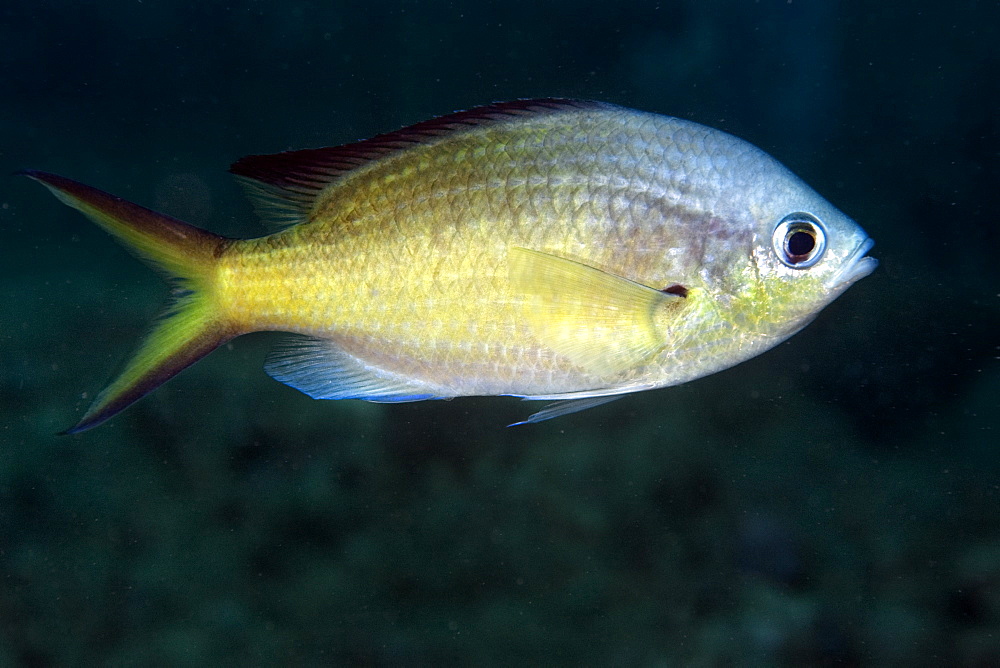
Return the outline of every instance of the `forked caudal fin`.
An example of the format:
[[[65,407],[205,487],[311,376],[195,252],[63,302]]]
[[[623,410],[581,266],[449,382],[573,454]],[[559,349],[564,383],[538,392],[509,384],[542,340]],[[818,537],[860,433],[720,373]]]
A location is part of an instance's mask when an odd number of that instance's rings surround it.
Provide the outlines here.
[[[79,210],[147,263],[164,272],[175,282],[177,296],[118,377],[102,391],[78,423],[63,433],[73,434],[92,428],[107,420],[208,353],[235,334],[217,315],[213,304],[212,279],[218,255],[229,240],[69,179],[44,172],[26,170],[21,173],[43,184],[62,202]]]

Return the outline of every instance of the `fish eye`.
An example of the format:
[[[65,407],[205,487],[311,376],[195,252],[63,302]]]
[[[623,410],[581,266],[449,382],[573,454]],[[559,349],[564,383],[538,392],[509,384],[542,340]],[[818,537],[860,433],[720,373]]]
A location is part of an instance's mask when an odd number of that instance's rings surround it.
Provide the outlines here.
[[[783,264],[792,268],[801,269],[812,266],[820,260],[824,253],[826,245],[826,231],[818,219],[808,213],[798,212],[785,216],[777,225],[772,236],[773,248]]]

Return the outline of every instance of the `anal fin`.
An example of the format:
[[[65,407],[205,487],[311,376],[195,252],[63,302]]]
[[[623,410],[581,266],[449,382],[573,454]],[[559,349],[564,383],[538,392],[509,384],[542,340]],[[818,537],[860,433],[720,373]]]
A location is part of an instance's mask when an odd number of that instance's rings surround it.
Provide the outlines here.
[[[382,403],[394,403],[446,398],[431,386],[395,373],[369,365],[362,360],[342,350],[332,341],[310,337],[294,337],[283,342],[271,352],[265,363],[265,371],[272,377],[316,399],[358,399]]]

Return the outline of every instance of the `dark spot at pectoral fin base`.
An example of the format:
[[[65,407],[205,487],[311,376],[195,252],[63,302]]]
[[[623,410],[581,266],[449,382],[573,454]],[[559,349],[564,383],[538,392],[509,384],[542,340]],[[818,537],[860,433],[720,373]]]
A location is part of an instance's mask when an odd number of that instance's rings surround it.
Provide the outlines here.
[[[270,353],[265,364],[265,371],[272,377],[316,399],[360,399],[374,402],[394,403],[446,398],[429,386],[386,370],[375,367],[341,349],[331,341],[308,337],[295,337],[283,342]]]
[[[684,286],[676,283],[662,289],[661,292],[678,296],[679,297],[686,298],[688,294],[688,289]]]

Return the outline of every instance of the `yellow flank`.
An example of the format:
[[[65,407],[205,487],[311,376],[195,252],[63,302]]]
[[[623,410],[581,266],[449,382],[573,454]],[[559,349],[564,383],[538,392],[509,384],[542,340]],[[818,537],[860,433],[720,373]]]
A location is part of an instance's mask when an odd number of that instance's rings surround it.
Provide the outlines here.
[[[452,382],[451,375],[466,363],[490,366],[514,379],[509,362],[528,353],[538,358],[538,347],[526,343],[516,313],[524,297],[511,295],[505,262],[509,246],[525,238],[510,235],[518,198],[524,198],[530,184],[499,188],[499,176],[486,175],[479,191],[465,189],[478,168],[458,158],[478,153],[449,146],[447,151],[417,150],[346,176],[318,196],[313,215],[306,223],[265,238],[235,243],[220,261],[220,299],[230,319],[245,330],[272,329],[335,337],[344,348],[402,366],[437,383]],[[429,178],[428,172],[449,174],[447,179]]]
[[[433,237],[398,237],[394,243],[376,233],[320,240],[319,229],[293,228],[272,237],[235,244],[220,260],[218,298],[229,320],[242,331],[271,330],[295,332],[335,340],[341,348],[381,366],[413,374],[437,385],[451,384],[461,368],[472,365],[493,367],[486,380],[492,384],[506,374],[513,382],[512,364],[526,353],[523,326],[518,323],[517,310],[524,299],[511,297],[503,258],[507,249],[499,243],[485,250],[435,255]]]
[[[505,137],[497,129],[485,140],[479,134],[415,148],[347,174],[320,193],[305,223],[268,237],[234,243],[220,259],[219,300],[228,317],[240,330],[282,330],[333,339],[340,348],[381,367],[415,376],[452,394],[487,394],[542,388],[558,374],[578,373],[584,380],[571,389],[584,389],[603,377],[624,371],[624,365],[597,364],[583,369],[539,339],[525,311],[531,298],[524,290],[512,291],[507,260],[513,248],[526,247],[603,264],[629,262],[627,250],[592,245],[585,228],[594,218],[594,186],[582,177],[572,155],[587,147],[567,143],[568,169],[556,153],[540,164],[536,154],[548,135],[543,127]],[[609,330],[591,346],[618,347]],[[663,344],[646,342],[647,357]],[[510,163],[520,163],[520,171],[511,173]]]

